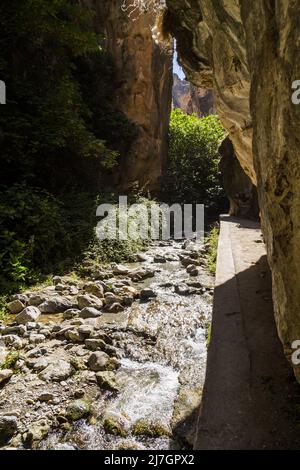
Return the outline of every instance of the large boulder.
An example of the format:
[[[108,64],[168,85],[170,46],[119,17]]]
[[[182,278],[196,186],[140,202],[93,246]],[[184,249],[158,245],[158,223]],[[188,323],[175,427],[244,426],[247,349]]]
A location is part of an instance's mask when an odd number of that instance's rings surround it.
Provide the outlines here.
[[[55,296],[55,297],[47,299],[43,303],[39,305],[39,308],[42,313],[61,313],[69,309],[76,307],[70,300],[64,297],[59,296]]]
[[[19,324],[25,324],[30,322],[34,322],[37,320],[41,313],[40,309],[34,306],[30,306],[28,307],[27,307],[19,313],[15,319],[15,321]]]

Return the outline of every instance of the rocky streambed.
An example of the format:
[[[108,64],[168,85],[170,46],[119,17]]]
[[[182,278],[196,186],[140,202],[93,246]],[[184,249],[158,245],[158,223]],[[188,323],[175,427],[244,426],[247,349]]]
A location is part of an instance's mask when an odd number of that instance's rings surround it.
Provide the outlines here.
[[[136,263],[106,267],[89,264],[85,264],[85,278],[70,276],[54,277],[52,285],[30,292],[13,296],[8,306],[12,317],[0,326],[0,446],[5,449],[180,449],[192,445],[194,432],[196,410],[199,405],[205,376],[207,345],[210,329],[213,289],[213,279],[206,269],[206,248],[192,241],[154,242],[147,252],[139,255]]]

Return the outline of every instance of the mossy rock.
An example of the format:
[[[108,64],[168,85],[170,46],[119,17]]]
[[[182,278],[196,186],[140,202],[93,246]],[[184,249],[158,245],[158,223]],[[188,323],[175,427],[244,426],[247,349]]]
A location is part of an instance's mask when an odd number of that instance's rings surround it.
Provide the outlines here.
[[[90,404],[84,400],[80,399],[79,399],[70,403],[67,408],[66,413],[66,418],[71,421],[76,421],[87,417],[91,414]]]
[[[136,436],[146,436],[154,438],[165,437],[170,437],[172,434],[170,427],[162,424],[161,423],[148,420],[144,419],[139,419],[134,425],[132,430],[132,434]]]
[[[129,431],[129,425],[128,421],[125,417],[120,414],[116,413],[109,413],[104,416],[103,426],[105,430],[106,433],[111,434],[118,436],[125,437],[128,435]]]

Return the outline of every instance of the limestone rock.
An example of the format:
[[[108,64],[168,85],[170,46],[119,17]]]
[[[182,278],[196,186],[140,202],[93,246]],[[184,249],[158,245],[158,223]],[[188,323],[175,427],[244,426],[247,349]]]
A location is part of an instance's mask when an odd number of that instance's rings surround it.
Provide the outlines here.
[[[17,314],[24,310],[25,306],[20,300],[12,300],[7,306],[7,307],[11,314]]]
[[[29,306],[19,313],[15,319],[15,321],[19,324],[25,324],[29,322],[35,322],[38,318],[40,316],[41,312],[39,308],[33,306]]]

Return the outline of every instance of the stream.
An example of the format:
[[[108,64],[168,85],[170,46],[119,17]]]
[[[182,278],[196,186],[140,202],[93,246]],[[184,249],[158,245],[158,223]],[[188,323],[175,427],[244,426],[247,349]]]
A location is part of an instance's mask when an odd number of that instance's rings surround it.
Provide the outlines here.
[[[113,347],[117,348],[120,365],[115,374],[116,390],[108,390],[100,393],[89,375],[84,386],[85,395],[92,400],[93,414],[87,419],[79,419],[70,426],[50,430],[47,434],[36,446],[40,449],[182,449],[192,447],[195,428],[196,413],[200,403],[205,377],[207,353],[207,344],[210,332],[213,292],[213,278],[206,269],[204,248],[194,242],[172,240],[167,242],[153,242],[146,253],[140,255],[141,261],[122,266],[130,270],[142,268],[155,270],[154,276],[141,281],[133,282],[134,286],[147,293],[150,297],[138,299],[119,313],[104,313],[98,321],[102,330],[111,338]],[[66,390],[78,387],[78,380],[75,376],[61,383]],[[194,259],[198,272],[188,273],[184,258]],[[51,314],[43,318],[44,323],[55,323]],[[40,410],[47,410],[48,403],[41,403],[37,411],[41,418]],[[54,390],[59,393],[61,384],[54,384]],[[120,282],[113,279],[116,285]]]

